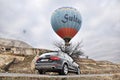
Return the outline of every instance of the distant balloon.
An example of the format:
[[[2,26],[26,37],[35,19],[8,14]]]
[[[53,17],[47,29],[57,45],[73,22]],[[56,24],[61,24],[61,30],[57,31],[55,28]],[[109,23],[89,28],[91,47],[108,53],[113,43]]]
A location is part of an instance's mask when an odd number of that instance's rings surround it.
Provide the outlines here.
[[[26,32],[26,30],[23,30],[24,35]]]
[[[81,22],[82,22],[80,13],[74,8],[70,7],[63,7],[61,8],[60,8],[56,10],[55,11],[52,15],[51,20],[51,24],[53,29],[61,38],[65,40],[65,42],[68,42],[74,37],[81,27]]]

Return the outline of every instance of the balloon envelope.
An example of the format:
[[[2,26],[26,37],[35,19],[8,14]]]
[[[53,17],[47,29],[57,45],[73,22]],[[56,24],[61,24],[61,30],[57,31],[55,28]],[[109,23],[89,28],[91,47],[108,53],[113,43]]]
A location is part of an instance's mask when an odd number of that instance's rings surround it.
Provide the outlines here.
[[[55,11],[52,15],[51,18],[51,24],[53,29],[59,36],[65,40],[65,42],[69,42],[76,34],[79,30],[81,26],[81,24],[82,20],[81,22],[81,16],[79,12],[74,8],[70,7],[64,7],[60,8],[56,10]]]

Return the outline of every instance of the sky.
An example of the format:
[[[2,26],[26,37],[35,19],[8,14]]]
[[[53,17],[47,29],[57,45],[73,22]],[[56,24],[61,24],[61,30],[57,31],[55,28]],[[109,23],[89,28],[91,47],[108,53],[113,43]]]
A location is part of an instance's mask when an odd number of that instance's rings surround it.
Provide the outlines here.
[[[53,30],[50,22],[52,13],[58,8],[63,7],[73,7],[77,9],[81,14],[82,18],[82,25],[80,30],[76,35],[71,41],[71,43],[75,44],[76,43],[82,41],[83,49],[84,53],[90,57],[91,58],[98,60],[108,60],[116,62],[120,62],[120,0],[0,0],[0,37],[2,38],[6,38],[22,40],[36,48],[40,48],[51,49],[53,50],[57,48],[54,46],[54,42],[63,42],[63,41]]]

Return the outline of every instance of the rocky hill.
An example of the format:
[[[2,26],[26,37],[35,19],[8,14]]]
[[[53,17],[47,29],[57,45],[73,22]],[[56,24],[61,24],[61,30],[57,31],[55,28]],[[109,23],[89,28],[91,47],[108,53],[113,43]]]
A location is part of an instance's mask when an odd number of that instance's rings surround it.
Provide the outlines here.
[[[6,39],[0,38],[0,47],[1,45],[0,50],[0,72],[8,72],[25,73],[36,73],[36,72],[34,68],[34,63],[39,55],[39,54],[43,54],[42,53],[51,51],[52,50],[40,49],[32,48],[30,45],[24,42],[17,40]],[[120,64],[116,64],[108,61],[96,61],[92,59],[90,59],[80,58],[75,61],[80,65],[81,73],[82,74],[95,74],[112,73],[120,73]],[[1,50],[4,47],[7,49],[3,50],[5,51]],[[6,47],[11,47],[10,50],[7,48]]]
[[[81,73],[84,74],[103,74],[107,73],[108,74],[115,73],[119,73],[120,71],[120,64],[116,64],[108,61],[96,61],[92,59],[88,59],[82,58],[80,59],[78,59],[77,62],[80,66],[81,69]]]
[[[11,63],[13,64],[9,66],[9,69],[7,69],[7,72],[11,72],[22,73],[36,73],[35,69],[34,68],[34,63],[38,56],[36,55],[37,56],[33,55],[24,56],[9,54],[0,54],[0,68],[1,72],[6,72],[5,67],[6,69],[5,65],[6,66],[12,62],[13,61],[15,62]],[[120,64],[116,64],[108,61],[96,61],[92,59],[89,59],[81,58],[76,61],[80,66],[81,72],[81,74],[102,74],[109,73],[107,74],[116,73],[120,73]]]
[[[27,43],[23,42],[24,41],[10,39],[0,38],[0,46],[5,46],[9,47],[7,46],[17,47],[28,48],[32,48],[32,46]]]

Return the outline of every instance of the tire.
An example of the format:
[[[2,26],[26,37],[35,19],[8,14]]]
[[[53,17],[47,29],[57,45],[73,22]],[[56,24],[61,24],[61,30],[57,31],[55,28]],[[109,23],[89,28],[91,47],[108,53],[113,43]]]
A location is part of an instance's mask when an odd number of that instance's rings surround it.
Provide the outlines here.
[[[78,66],[76,74],[80,75],[80,68]]]
[[[68,73],[68,68],[67,64],[64,64],[62,70],[58,73],[61,75],[67,75]]]
[[[45,74],[45,71],[42,70],[38,70],[38,73],[41,74]]]

